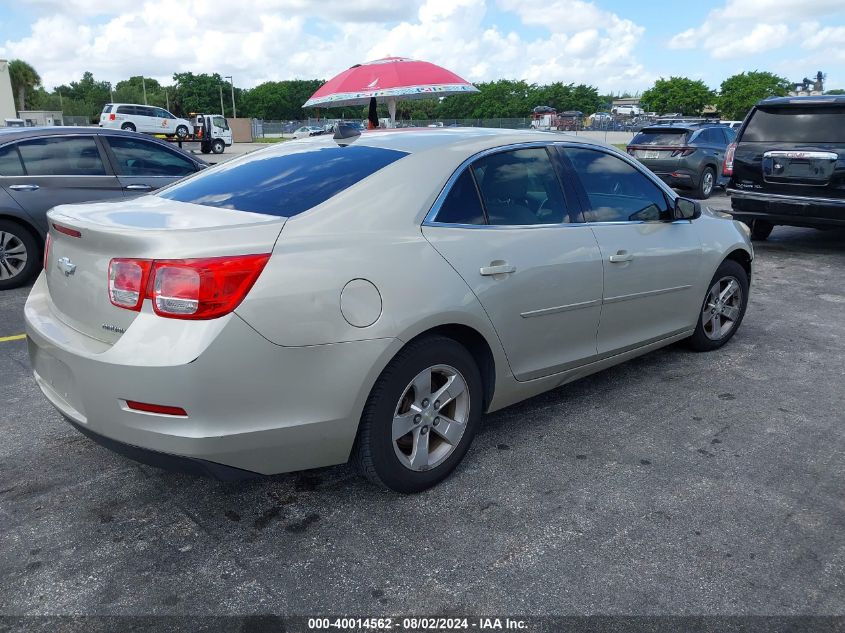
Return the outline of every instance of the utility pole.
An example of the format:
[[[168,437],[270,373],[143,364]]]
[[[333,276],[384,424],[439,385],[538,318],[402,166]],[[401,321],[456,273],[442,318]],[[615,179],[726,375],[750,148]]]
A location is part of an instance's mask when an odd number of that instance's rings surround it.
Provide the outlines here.
[[[166,104],[166,108],[168,111],[169,113],[170,109],[169,100],[169,95],[166,89],[165,88]]]
[[[220,99],[221,111],[221,116],[225,116],[223,100],[222,89],[222,84],[218,86],[219,88]]]
[[[233,119],[236,118],[235,98],[234,93],[233,77],[231,76],[226,76],[223,78],[229,79],[230,81],[231,93],[233,112]]]
[[[142,84],[144,99],[144,104],[147,105],[147,97],[145,85],[145,79],[142,75]]]
[[[63,103],[62,94],[61,92],[57,90],[59,96],[60,102],[60,110],[64,111],[63,110]]]

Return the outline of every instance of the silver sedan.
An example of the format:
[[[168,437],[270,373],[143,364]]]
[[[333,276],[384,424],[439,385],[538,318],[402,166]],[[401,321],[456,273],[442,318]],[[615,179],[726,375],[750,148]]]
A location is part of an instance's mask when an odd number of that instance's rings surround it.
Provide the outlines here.
[[[447,128],[434,130],[373,131],[346,138],[325,136],[285,143],[222,164],[148,196],[129,201],[58,207],[51,211],[45,266],[25,306],[27,333],[35,379],[47,398],[80,431],[117,451],[150,463],[229,479],[325,466],[353,459],[368,479],[398,491],[417,492],[440,482],[464,457],[485,414],[682,339],[698,352],[719,349],[737,332],[747,305],[753,253],[744,225],[677,195],[627,155],[605,145],[580,138],[546,133]]]

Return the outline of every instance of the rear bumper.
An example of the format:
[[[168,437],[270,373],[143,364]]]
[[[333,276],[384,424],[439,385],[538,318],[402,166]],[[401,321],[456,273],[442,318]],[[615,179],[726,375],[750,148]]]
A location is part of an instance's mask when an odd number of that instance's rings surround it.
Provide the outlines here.
[[[672,172],[654,172],[660,179],[672,188],[691,189],[697,188],[699,183],[699,174],[695,173],[690,170],[683,169],[679,169]]]
[[[845,199],[802,197],[740,190],[729,188],[726,192],[731,196],[732,214],[738,219],[760,219],[776,224],[813,227],[826,227],[845,226]]]
[[[44,395],[61,413],[86,434],[126,455],[150,463],[149,451],[160,465],[219,476],[221,466],[263,475],[326,466],[347,461],[364,404],[377,375],[402,344],[395,338],[303,347],[284,347],[270,343],[235,314],[204,322],[162,319],[142,312],[114,345],[98,343],[63,324],[52,312],[48,289],[41,275],[24,306],[29,352],[35,378]],[[188,416],[163,415],[130,410],[125,400],[182,407]]]

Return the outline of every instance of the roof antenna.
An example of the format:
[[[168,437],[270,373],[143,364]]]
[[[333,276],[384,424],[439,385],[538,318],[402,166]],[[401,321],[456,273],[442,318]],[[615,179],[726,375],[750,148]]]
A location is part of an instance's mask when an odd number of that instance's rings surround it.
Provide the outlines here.
[[[339,122],[335,126],[335,130],[333,138],[341,147],[345,147],[358,138],[361,134],[360,130],[353,126],[348,124]],[[342,143],[345,139],[346,143]]]

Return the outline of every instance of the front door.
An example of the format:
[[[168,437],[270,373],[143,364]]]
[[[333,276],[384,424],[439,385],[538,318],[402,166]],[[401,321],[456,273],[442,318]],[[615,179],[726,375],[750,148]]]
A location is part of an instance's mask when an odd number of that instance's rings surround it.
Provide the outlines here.
[[[462,277],[483,306],[499,336],[515,377],[520,380],[528,380],[558,372],[587,362],[596,356],[596,329],[600,311],[602,280],[601,256],[591,229],[580,222],[578,203],[574,196],[565,197],[546,147],[536,147],[502,152],[479,158],[458,177],[434,218],[423,227],[424,235]]]
[[[591,227],[600,247],[604,268],[604,289],[597,341],[598,355],[609,356],[694,328],[700,303],[695,286],[701,273],[697,268],[702,250],[696,227],[691,221],[670,221],[672,202],[657,184],[628,161],[598,149],[566,147],[564,151],[582,187],[581,193],[585,200],[585,219]]]
[[[93,135],[71,135],[67,136],[49,136],[21,141],[11,146],[2,149],[11,156],[15,154],[20,164],[20,173],[1,177],[2,185],[21,207],[25,209],[46,231],[46,212],[55,205],[101,200],[122,197],[122,186],[105,162],[99,146]]]

